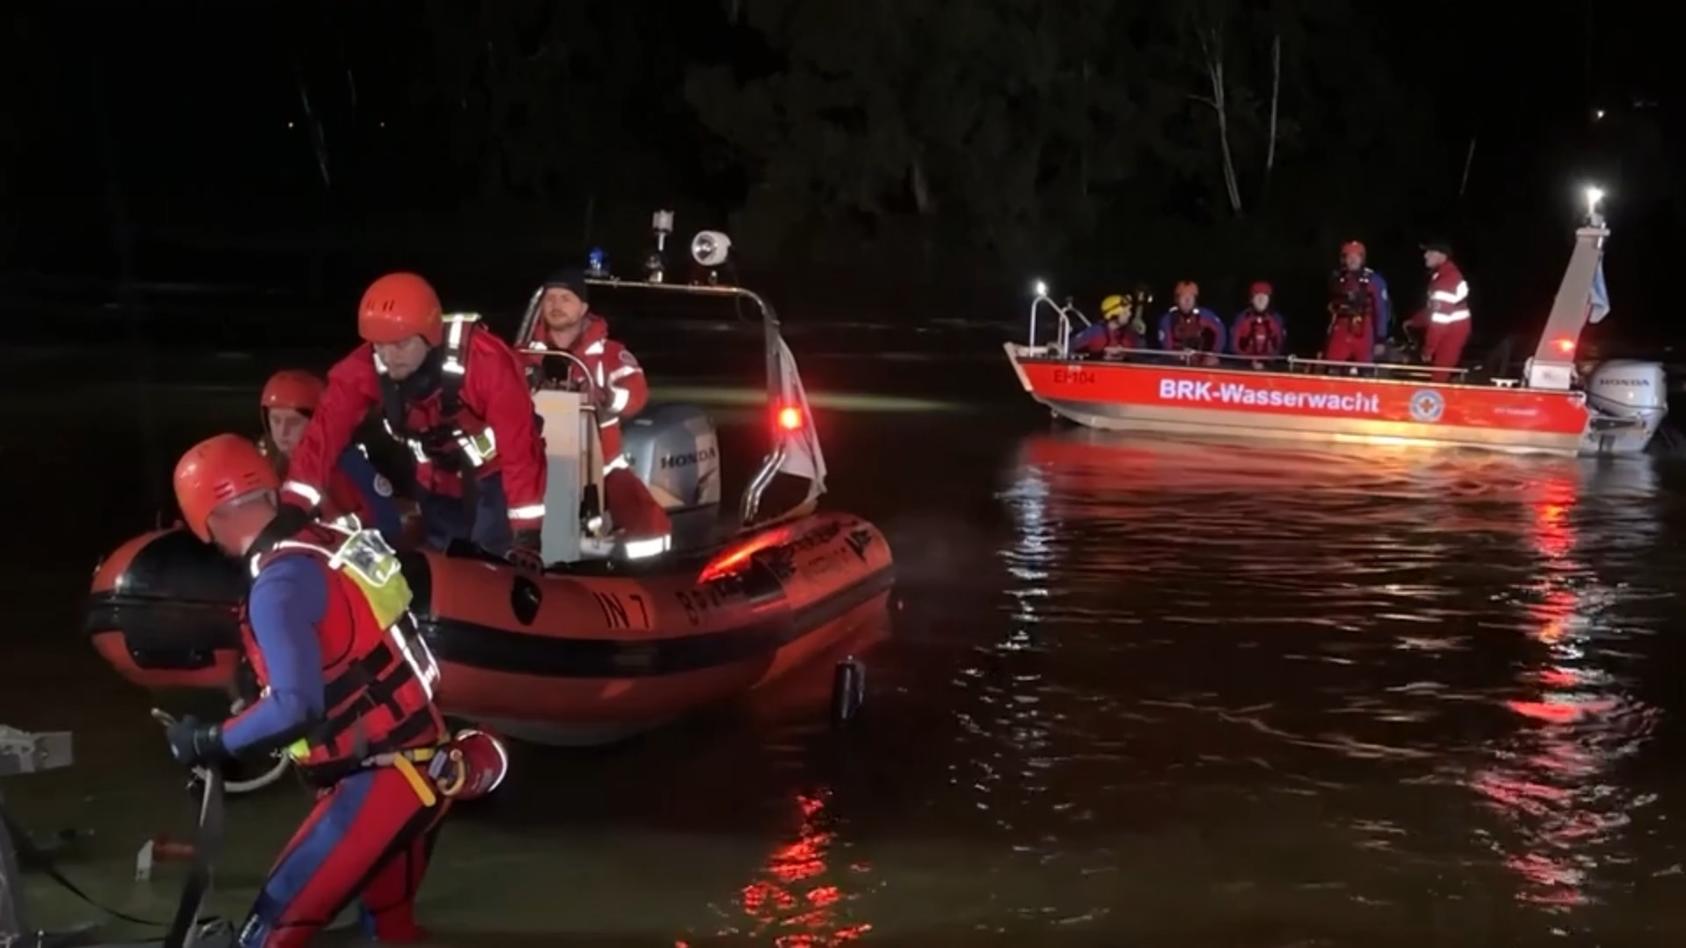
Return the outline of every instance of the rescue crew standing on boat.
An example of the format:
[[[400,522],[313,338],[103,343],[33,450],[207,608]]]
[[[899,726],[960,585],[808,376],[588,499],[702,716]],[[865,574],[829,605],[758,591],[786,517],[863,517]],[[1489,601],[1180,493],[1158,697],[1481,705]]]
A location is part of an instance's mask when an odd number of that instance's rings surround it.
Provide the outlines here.
[[[641,366],[629,348],[610,338],[607,320],[589,311],[589,289],[584,271],[570,268],[553,274],[545,281],[538,320],[528,344],[531,349],[567,352],[579,359],[590,375],[569,359],[547,359],[537,352],[524,357],[546,375],[545,383],[577,387],[593,393],[603,457],[604,499],[617,537],[628,560],[644,558],[665,552],[671,545],[669,517],[634,472],[622,446],[622,424],[639,413],[648,400],[648,385]]]
[[[1422,356],[1425,363],[1446,369],[1457,366],[1471,331],[1470,287],[1457,265],[1451,259],[1452,248],[1445,240],[1434,240],[1422,245],[1425,265],[1430,272],[1427,305],[1410,319],[1411,326],[1423,332]],[[1451,372],[1439,371],[1432,374],[1435,381],[1447,381]]]
[[[321,507],[324,518],[333,519],[354,514],[364,526],[376,529],[390,542],[398,542],[402,525],[392,483],[375,468],[362,444],[352,443],[341,452],[331,472]],[[316,374],[298,370],[281,370],[270,377],[260,393],[260,412],[264,435],[258,445],[281,478],[285,479],[290,459],[320,403],[325,384]]]
[[[1381,354],[1391,326],[1391,301],[1386,281],[1365,264],[1367,250],[1362,242],[1350,239],[1341,246],[1341,265],[1330,275],[1328,310],[1331,318],[1323,356],[1329,360],[1368,363]]]
[[[1158,328],[1158,344],[1161,349],[1169,351],[1194,351],[1214,354],[1226,351],[1226,331],[1222,322],[1211,310],[1197,305],[1199,286],[1192,281],[1181,281],[1175,285],[1175,305],[1161,317]],[[1216,364],[1216,355],[1209,355],[1205,361],[1209,364]]]
[[[1282,355],[1285,347],[1286,331],[1284,321],[1272,305],[1273,286],[1265,281],[1255,281],[1249,288],[1249,306],[1235,317],[1230,334],[1232,353],[1257,359],[1272,358]],[[1263,362],[1254,362],[1254,368],[1263,368]]]
[[[171,724],[166,733],[171,755],[184,766],[215,764],[232,756],[287,748],[301,772],[320,789],[316,805],[274,864],[239,935],[240,946],[304,945],[354,897],[360,899],[364,932],[383,942],[415,941],[425,936],[413,918],[414,897],[424,875],[436,831],[466,777],[464,753],[449,750],[445,724],[431,697],[439,672],[409,613],[411,595],[393,551],[371,530],[354,531],[279,514],[277,474],[251,442],[229,433],[201,442],[180,458],[173,485],[186,525],[195,535],[245,564],[253,580],[241,621],[244,652],[263,690],[259,701],[229,720],[205,725],[190,716]]]
[[[1131,299],[1121,294],[1111,294],[1101,301],[1102,322],[1087,327],[1070,340],[1071,351],[1102,355],[1108,348],[1140,349],[1145,347],[1145,322],[1134,309]]]
[[[292,456],[282,498],[310,510],[321,505],[331,466],[371,408],[379,407],[388,433],[408,445],[416,461],[416,482],[429,545],[441,549],[459,538],[530,569],[542,569],[541,536],[546,480],[544,451],[522,365],[512,349],[467,313],[444,318],[436,291],[418,274],[399,272],[380,277],[365,292],[358,311],[358,329],[364,343],[332,368],[319,408]]]

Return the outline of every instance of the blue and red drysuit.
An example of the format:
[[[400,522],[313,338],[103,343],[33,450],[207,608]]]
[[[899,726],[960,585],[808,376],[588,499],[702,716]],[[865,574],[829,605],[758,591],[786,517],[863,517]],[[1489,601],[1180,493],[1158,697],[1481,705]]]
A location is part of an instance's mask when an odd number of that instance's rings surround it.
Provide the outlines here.
[[[1375,346],[1387,340],[1391,322],[1391,302],[1386,281],[1376,272],[1366,266],[1356,270],[1338,269],[1331,274],[1329,285],[1329,310],[1331,319],[1323,357],[1332,361],[1368,363],[1372,361]]]
[[[378,621],[369,600],[343,569],[330,568],[328,556],[345,535],[308,525],[290,541],[273,544],[253,558],[255,577],[248,600],[245,627],[247,654],[265,690],[261,700],[220,727],[221,754],[272,750],[304,739],[309,754],[294,754],[306,776],[321,787],[316,805],[277,859],[239,935],[240,946],[305,945],[356,896],[366,933],[384,942],[413,941],[423,936],[413,917],[414,897],[426,868],[436,830],[449,807],[449,797],[421,793],[415,767],[394,765],[397,755],[421,761],[444,741],[444,726],[410,646]],[[412,646],[426,654],[418,639]]]
[[[1158,348],[1169,351],[1195,351],[1217,353],[1225,352],[1227,335],[1225,325],[1210,309],[1199,307],[1187,312],[1174,307],[1162,315],[1158,328]]]
[[[376,469],[362,445],[354,443],[342,451],[333,469],[321,507],[321,513],[324,519],[336,519],[348,514],[357,516],[363,526],[377,530],[391,542],[398,543],[403,529],[402,516],[394,500],[393,483]],[[287,466],[284,459],[278,464],[280,477],[285,478]]]
[[[1072,353],[1102,354],[1109,348],[1143,349],[1145,345],[1143,337],[1125,322],[1116,320],[1093,324],[1085,328],[1070,339],[1069,348]]]

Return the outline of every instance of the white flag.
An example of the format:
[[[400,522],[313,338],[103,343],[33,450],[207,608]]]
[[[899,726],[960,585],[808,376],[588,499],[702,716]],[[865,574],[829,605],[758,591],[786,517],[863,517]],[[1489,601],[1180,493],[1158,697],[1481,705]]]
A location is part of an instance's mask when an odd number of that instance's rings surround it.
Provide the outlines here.
[[[773,420],[774,437],[783,439],[785,456],[779,467],[780,472],[808,479],[812,482],[808,498],[816,497],[825,490],[826,467],[812,415],[794,358],[784,340],[780,337],[780,407]],[[791,429],[780,415],[792,407],[800,412],[795,429]]]
[[[1607,292],[1601,259],[1596,269],[1589,293],[1590,315],[1590,323],[1598,323],[1609,313],[1611,308]]]

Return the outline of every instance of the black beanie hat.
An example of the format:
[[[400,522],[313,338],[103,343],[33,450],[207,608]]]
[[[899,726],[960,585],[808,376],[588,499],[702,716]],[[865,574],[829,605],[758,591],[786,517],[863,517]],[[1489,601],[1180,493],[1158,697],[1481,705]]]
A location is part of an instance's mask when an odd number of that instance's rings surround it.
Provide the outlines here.
[[[568,289],[583,301],[589,302],[589,288],[584,270],[577,268],[566,268],[554,272],[547,277],[542,285],[546,288],[559,287]]]

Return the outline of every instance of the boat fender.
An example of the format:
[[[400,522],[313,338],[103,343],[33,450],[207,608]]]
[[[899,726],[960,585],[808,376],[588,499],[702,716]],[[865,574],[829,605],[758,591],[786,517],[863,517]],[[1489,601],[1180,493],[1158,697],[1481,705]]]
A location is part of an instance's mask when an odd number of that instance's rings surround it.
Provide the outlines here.
[[[834,726],[846,725],[855,717],[864,701],[865,667],[856,657],[850,656],[838,662],[834,670],[831,700],[831,719]]]
[[[434,775],[441,794],[456,800],[473,800],[489,795],[502,783],[508,772],[508,753],[502,741],[486,731],[467,729],[457,734],[446,752],[437,758]]]

